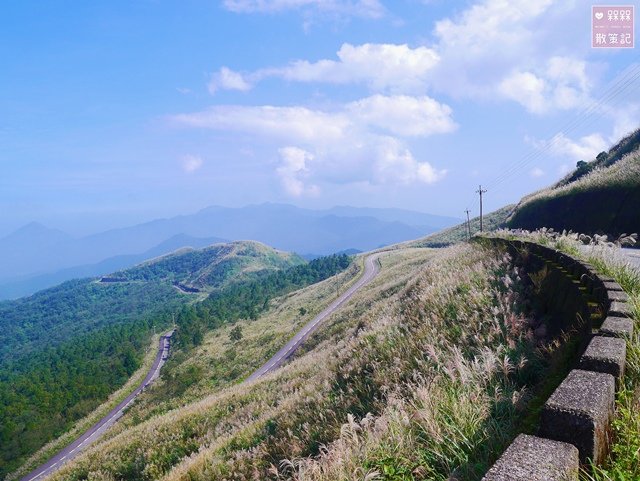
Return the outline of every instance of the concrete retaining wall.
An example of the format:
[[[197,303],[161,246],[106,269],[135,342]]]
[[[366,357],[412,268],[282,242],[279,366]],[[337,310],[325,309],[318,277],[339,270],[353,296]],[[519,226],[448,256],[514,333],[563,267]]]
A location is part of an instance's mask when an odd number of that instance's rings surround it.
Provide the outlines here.
[[[519,435],[484,477],[482,481],[577,481],[579,466],[591,460],[599,464],[609,452],[611,422],[614,414],[615,392],[624,374],[626,350],[625,338],[633,333],[633,322],[627,296],[614,279],[599,275],[593,266],[554,249],[528,241],[488,238],[489,243],[506,249],[519,261],[547,263],[565,275],[567,281],[560,284],[555,301],[557,308],[568,307],[560,329],[565,330],[573,326],[583,348],[583,352],[574,368],[547,400],[542,410],[537,436]]]

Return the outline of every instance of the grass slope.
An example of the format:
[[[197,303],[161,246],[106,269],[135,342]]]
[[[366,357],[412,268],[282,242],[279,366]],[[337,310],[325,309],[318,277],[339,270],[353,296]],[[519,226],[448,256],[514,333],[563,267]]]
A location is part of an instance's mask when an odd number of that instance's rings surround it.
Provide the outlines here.
[[[521,300],[518,274],[510,268],[509,261],[477,246],[462,245],[437,251],[405,247],[384,254],[381,274],[313,336],[305,352],[283,368],[249,385],[228,385],[214,381],[229,369],[224,363],[259,364],[303,321],[300,308],[307,309],[309,317],[333,296],[333,278],[273,302],[268,311],[251,323],[242,324],[243,338],[234,342],[226,331],[210,335],[191,358],[182,362],[185,374],[193,367],[203,375],[172,404],[150,392],[105,439],[54,475],[52,480],[131,480],[290,479],[323,480],[347,479],[390,480],[444,479],[477,480],[514,435],[519,417],[528,408],[527,384],[541,374],[537,350],[517,308]],[[153,390],[171,390],[168,377]],[[272,334],[279,339],[271,348],[264,348]],[[235,373],[236,379],[249,371],[248,366]],[[334,279],[347,280],[348,272]]]
[[[139,281],[147,282],[152,281],[167,281],[179,284],[186,287],[209,291],[223,287],[231,282],[238,282],[252,277],[257,272],[273,269],[282,269],[296,265],[305,264],[304,260],[295,254],[278,251],[258,242],[248,241],[241,241],[214,245],[203,249],[183,249],[177,252],[148,261],[130,269],[114,273],[112,278],[128,282]]]
[[[163,329],[172,323],[172,313],[202,297],[184,294],[174,287],[175,282],[195,281],[204,290],[220,291],[226,287],[266,273],[303,265],[304,261],[297,256],[280,252],[254,242],[238,242],[197,251],[179,252],[113,275],[119,282],[99,282],[93,279],[71,281],[20,300],[0,303],[0,328],[4,334],[0,348],[0,478],[17,467],[21,462],[47,443],[70,429],[74,422],[90,413],[114,391],[124,384],[141,365],[143,354],[154,328]]]
[[[445,247],[468,239],[468,231],[466,222],[455,226],[430,235],[418,240],[410,242],[406,245],[417,247]],[[492,231],[504,227],[508,217],[513,211],[516,205],[509,205],[483,216],[483,230],[488,231]],[[472,236],[480,231],[480,219],[477,217],[470,220]]]
[[[550,188],[545,189],[523,198],[507,221],[508,227],[532,230],[543,227],[549,227],[560,231],[564,229],[588,234],[603,233],[617,236],[623,233],[640,232],[640,218],[637,207],[640,202],[640,129],[622,140],[607,153],[602,153],[593,162],[580,164],[577,170]]]

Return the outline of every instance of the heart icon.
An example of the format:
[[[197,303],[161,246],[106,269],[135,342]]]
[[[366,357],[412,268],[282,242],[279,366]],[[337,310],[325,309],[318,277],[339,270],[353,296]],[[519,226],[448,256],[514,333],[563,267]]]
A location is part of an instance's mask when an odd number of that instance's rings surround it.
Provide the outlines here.
[[[595,12],[595,17],[597,20],[601,20],[604,16],[603,12],[597,12],[596,14]]]

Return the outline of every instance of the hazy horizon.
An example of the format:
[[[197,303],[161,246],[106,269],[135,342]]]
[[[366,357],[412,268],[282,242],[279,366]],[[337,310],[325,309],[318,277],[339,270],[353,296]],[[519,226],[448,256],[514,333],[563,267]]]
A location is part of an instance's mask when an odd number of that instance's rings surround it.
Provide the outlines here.
[[[327,211],[333,209],[344,208],[367,209],[394,209],[422,214],[454,219],[463,222],[462,217],[451,216],[415,209],[407,209],[392,207],[375,207],[364,205],[360,206],[350,205],[330,205],[326,207],[303,207],[291,202],[266,202],[232,206],[217,204],[207,205],[192,211],[184,211],[169,215],[162,215],[147,217],[141,217],[139,221],[128,222],[115,219],[111,221],[106,218],[94,218],[92,224],[84,222],[81,215],[66,221],[62,220],[56,223],[56,219],[51,219],[47,222],[37,219],[28,220],[24,223],[7,228],[0,227],[0,239],[30,225],[35,224],[43,226],[49,229],[59,230],[72,236],[81,237],[116,229],[125,228],[160,220],[172,219],[176,217],[193,215],[209,208],[242,209],[256,206],[271,205],[280,205],[315,211]]]
[[[591,49],[591,4],[580,1],[505,2],[486,0],[457,3],[440,1],[257,2],[252,0],[195,1],[186,3],[140,2],[77,3],[72,9],[20,1],[5,5],[0,40],[3,74],[0,78],[0,210],[0,235],[34,220],[71,231],[92,231],[190,212],[208,205],[238,206],[267,202],[293,203],[306,208],[326,208],[336,204],[409,209],[462,218],[467,207],[477,214],[477,185],[489,189],[484,201],[487,212],[517,201],[523,195],[552,183],[582,160],[590,160],[640,123],[637,62],[633,49]]]

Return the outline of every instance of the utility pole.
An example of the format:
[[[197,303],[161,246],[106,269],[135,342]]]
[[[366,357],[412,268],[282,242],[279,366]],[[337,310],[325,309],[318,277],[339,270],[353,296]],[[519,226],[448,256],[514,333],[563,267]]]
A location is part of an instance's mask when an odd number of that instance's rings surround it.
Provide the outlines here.
[[[480,232],[483,232],[483,193],[487,193],[487,190],[483,190],[481,185],[480,185],[478,190],[475,192],[479,194],[480,198]]]
[[[470,219],[469,215],[471,210],[467,209],[465,211],[467,215],[467,228],[468,238],[470,241],[471,237],[471,234]]]

